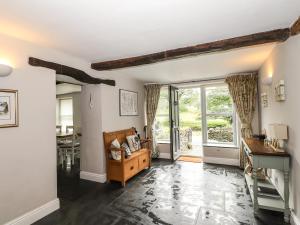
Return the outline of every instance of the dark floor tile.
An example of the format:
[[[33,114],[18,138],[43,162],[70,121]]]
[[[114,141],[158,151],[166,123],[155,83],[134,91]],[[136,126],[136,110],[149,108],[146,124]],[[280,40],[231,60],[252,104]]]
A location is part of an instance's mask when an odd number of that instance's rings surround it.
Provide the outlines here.
[[[119,182],[112,182],[108,184],[100,184],[79,179],[79,168],[73,167],[71,171],[59,169],[58,178],[58,193],[61,203],[60,209],[35,223],[35,225],[100,225],[104,224],[119,225],[149,225],[153,224],[170,225],[221,225],[245,225],[249,224],[262,225],[283,225],[283,214],[274,212],[260,210],[257,219],[253,215],[253,208],[251,200],[246,188],[242,170],[236,167],[207,164],[179,162],[172,163],[167,160],[153,160],[153,167],[140,173],[132,179],[128,181],[124,189]]]
[[[245,217],[247,216],[235,215],[222,211],[214,210],[205,208],[201,208],[201,209],[198,216],[196,225],[252,225],[254,222],[253,218]]]
[[[156,219],[167,224],[180,225],[189,224],[193,224],[197,217],[199,206],[191,204],[189,204],[173,199],[174,200],[163,199],[159,199],[156,205],[152,208],[151,213]]]

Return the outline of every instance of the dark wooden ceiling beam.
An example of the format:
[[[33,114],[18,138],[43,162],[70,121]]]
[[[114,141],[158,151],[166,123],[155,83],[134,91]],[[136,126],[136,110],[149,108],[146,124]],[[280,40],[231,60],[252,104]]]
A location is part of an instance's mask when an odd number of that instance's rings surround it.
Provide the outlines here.
[[[292,25],[291,30],[291,35],[293,36],[299,34],[300,34],[300,16],[297,21]]]
[[[58,74],[65,75],[73,78],[78,81],[89,84],[104,84],[112,86],[116,85],[114,80],[96,78],[89,75],[83,71],[78,69],[63,65],[47,61],[32,57],[29,57],[29,62],[28,60],[29,65],[33,66],[42,67],[55,70],[57,75]]]
[[[193,46],[175,49],[162,52],[134,57],[102,62],[94,63],[91,64],[91,68],[101,71],[102,70],[110,70],[141,65],[155,63],[184,57],[198,55],[206,53],[218,52],[245,47],[275,42],[282,42],[286,40],[290,37],[290,28],[281,29],[264,32],[243,36],[222,40]]]

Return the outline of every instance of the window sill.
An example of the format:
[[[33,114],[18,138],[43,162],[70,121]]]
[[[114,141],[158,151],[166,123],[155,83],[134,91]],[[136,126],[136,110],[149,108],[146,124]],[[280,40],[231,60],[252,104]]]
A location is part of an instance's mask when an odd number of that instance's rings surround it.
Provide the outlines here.
[[[238,149],[239,147],[239,146],[232,144],[223,144],[211,143],[207,143],[202,145],[204,147],[213,147],[228,148],[234,148]]]
[[[157,144],[170,144],[170,141],[157,141]]]

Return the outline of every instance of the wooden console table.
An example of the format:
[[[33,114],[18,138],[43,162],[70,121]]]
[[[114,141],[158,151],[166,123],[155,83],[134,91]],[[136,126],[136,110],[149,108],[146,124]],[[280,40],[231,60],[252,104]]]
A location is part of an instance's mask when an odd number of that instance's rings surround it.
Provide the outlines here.
[[[276,152],[270,147],[264,146],[264,142],[251,138],[242,140],[242,145],[244,156],[245,161],[247,157],[251,159],[253,169],[252,173],[254,173],[252,177],[245,173],[246,182],[253,202],[254,210],[254,215],[258,215],[257,214],[259,208],[264,209],[284,212],[284,218],[285,222],[289,222],[290,217],[289,202],[289,187],[290,155],[285,152]],[[257,179],[257,168],[261,168],[276,169],[282,171],[284,175],[284,196],[282,196],[278,199],[271,198],[258,196],[258,186],[265,187],[276,189],[276,188],[268,178],[266,181],[261,181]]]

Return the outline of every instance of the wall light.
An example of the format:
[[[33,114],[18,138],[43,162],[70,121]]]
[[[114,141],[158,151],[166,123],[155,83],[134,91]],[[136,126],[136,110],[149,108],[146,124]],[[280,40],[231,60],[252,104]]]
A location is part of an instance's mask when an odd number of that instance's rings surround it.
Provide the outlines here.
[[[12,73],[13,69],[11,66],[4,64],[0,64],[0,77],[2,77],[10,75]]]
[[[268,75],[268,76],[263,78],[262,80],[262,84],[265,85],[271,85],[272,83],[272,75]]]

